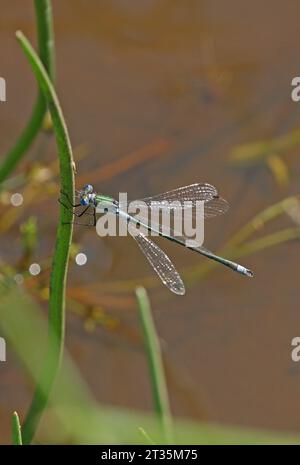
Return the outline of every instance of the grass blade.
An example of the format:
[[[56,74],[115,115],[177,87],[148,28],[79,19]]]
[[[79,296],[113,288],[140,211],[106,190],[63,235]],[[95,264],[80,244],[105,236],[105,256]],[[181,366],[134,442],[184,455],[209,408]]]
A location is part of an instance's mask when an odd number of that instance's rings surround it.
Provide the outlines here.
[[[49,416],[45,418],[44,427],[39,431],[38,440],[40,444],[162,444],[164,439],[157,421],[157,416],[147,413],[142,413],[118,407],[114,407],[97,403],[82,378],[81,374],[69,355],[65,350],[63,368],[60,372],[51,400],[51,405],[48,412]],[[8,278],[1,277],[0,282],[0,321],[1,333],[15,354],[21,366],[36,383],[40,378],[40,368],[46,346],[47,324],[40,307],[26,291],[15,283],[12,277]],[[178,444],[300,444],[300,438],[295,434],[286,432],[262,430],[230,425],[220,425],[212,423],[197,423],[186,419],[174,418],[173,426]]]
[[[43,365],[44,369],[42,375],[45,379],[46,390],[41,389],[41,385],[37,385],[33,400],[23,427],[23,437],[24,443],[30,443],[33,437],[42,414],[47,404],[56,375],[59,368],[64,344],[65,320],[65,291],[67,270],[72,233],[72,212],[61,206],[59,222],[53,259],[50,283],[49,310],[49,352]],[[31,66],[45,98],[48,104],[56,138],[60,165],[60,171],[61,189],[66,192],[70,199],[74,199],[73,159],[71,146],[67,129],[58,99],[49,77],[40,59],[22,32],[18,31],[16,36]]]
[[[7,153],[0,167],[0,184],[10,175],[31,145],[39,131],[42,125],[46,110],[46,102],[40,89],[39,93],[30,118],[22,133],[12,149]],[[52,81],[54,75],[54,45],[52,19],[52,9],[50,0],[35,0],[35,7],[37,26],[37,30],[39,55]]]
[[[149,299],[145,289],[139,286],[136,290],[136,296],[138,301],[140,321],[143,332],[146,352],[151,380],[154,405],[157,414],[160,420],[163,436],[167,443],[173,442],[172,427],[172,423],[169,402],[167,389],[159,342],[151,312]]]
[[[16,411],[15,411],[12,416],[12,441],[13,445],[22,445],[22,439],[21,428],[20,424],[19,417]]]

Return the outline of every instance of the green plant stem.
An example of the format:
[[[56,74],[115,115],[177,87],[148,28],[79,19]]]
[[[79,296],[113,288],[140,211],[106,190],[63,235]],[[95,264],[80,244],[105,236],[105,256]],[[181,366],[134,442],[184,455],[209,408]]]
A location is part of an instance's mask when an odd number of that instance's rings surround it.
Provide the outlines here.
[[[39,57],[47,72],[53,84],[55,74],[55,46],[54,41],[53,20],[51,0],[34,0],[35,9],[37,21],[37,28],[38,50]]]
[[[12,441],[13,445],[22,445],[22,439],[21,428],[19,418],[17,412],[14,412],[12,416]]]
[[[43,383],[37,385],[33,400],[23,426],[23,439],[26,444],[31,442],[42,414],[47,404],[55,378],[59,368],[64,344],[65,320],[65,292],[67,271],[72,232],[72,212],[61,206],[60,215],[50,281],[49,312],[49,345],[42,371]],[[71,146],[67,129],[59,102],[49,77],[38,56],[22,32],[18,31],[16,35],[24,52],[28,59],[48,105],[52,120],[57,143],[60,168],[61,189],[68,195],[70,199],[74,199],[73,159]],[[47,388],[42,390],[41,384]]]
[[[40,129],[46,112],[46,102],[40,89],[30,118],[27,124],[16,143],[6,155],[0,167],[0,184],[10,175],[31,145]],[[38,48],[40,58],[52,81],[54,77],[54,44],[52,18],[52,9],[50,0],[34,0],[37,25]]]
[[[166,442],[169,443],[173,442],[172,426],[172,422],[167,389],[159,341],[155,328],[154,322],[151,313],[151,309],[149,299],[145,289],[139,286],[136,290],[136,295],[138,302],[140,321],[143,332],[145,347],[148,363],[152,387],[152,391],[155,410],[161,423],[162,432]]]

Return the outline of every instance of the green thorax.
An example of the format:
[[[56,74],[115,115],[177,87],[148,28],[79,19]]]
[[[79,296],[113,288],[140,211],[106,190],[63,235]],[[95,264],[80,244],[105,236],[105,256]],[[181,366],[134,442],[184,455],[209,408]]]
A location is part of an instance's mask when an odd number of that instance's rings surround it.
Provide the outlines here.
[[[97,205],[106,204],[113,204],[114,200],[114,199],[108,196],[107,196],[96,194],[95,199],[95,203],[96,201]]]

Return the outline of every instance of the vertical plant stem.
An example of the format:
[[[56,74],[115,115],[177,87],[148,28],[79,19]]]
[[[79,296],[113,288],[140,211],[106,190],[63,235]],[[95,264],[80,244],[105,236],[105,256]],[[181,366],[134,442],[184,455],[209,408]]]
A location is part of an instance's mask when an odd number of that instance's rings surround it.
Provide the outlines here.
[[[12,441],[13,445],[22,445],[22,439],[21,428],[18,414],[16,413],[18,412],[14,412],[12,416]]]
[[[50,282],[49,311],[49,336],[48,347],[41,375],[42,382],[37,385],[31,405],[23,426],[23,439],[25,444],[30,443],[36,431],[39,421],[48,401],[54,381],[60,365],[64,343],[65,321],[65,292],[67,271],[72,232],[72,212],[61,206],[54,254]],[[38,56],[22,32],[18,31],[16,36],[31,66],[42,91],[50,112],[56,137],[60,167],[60,173],[61,189],[68,195],[70,199],[74,199],[73,159],[71,144],[61,108],[57,96],[47,73]]]
[[[138,303],[140,320],[144,338],[146,352],[148,363],[151,382],[154,405],[155,410],[159,418],[161,424],[164,441],[168,443],[173,443],[172,422],[167,389],[159,341],[152,316],[149,299],[145,289],[139,286],[136,290],[136,295]]]
[[[35,9],[37,22],[37,29],[38,51],[39,57],[47,72],[52,82],[54,82],[55,74],[55,46],[54,41],[53,20],[51,0],[34,0]],[[41,94],[43,96],[42,91]]]
[[[30,118],[27,124],[16,143],[6,155],[0,166],[0,184],[10,175],[31,145],[40,129],[46,112],[46,102],[40,89]],[[41,60],[52,81],[54,77],[54,43],[52,17],[52,9],[50,0],[34,0],[37,25],[37,31],[39,55]]]

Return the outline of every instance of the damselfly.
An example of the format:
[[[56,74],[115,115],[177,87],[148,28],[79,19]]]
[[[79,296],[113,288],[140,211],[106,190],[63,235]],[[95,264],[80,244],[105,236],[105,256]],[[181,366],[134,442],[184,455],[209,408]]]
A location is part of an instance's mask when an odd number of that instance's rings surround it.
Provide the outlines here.
[[[185,295],[185,286],[179,274],[168,256],[148,236],[145,231],[155,232],[158,235],[176,243],[184,246],[208,258],[224,265],[236,272],[249,277],[253,277],[253,272],[241,265],[217,255],[202,246],[191,246],[187,245],[186,238],[183,233],[182,237],[178,237],[172,228],[168,234],[164,233],[158,224],[149,224],[138,215],[132,215],[127,212],[127,208],[122,204],[110,197],[98,194],[94,190],[93,186],[86,184],[82,190],[76,191],[76,196],[80,202],[73,204],[66,194],[62,192],[69,205],[61,198],[60,203],[66,208],[74,207],[73,214],[77,217],[81,217],[85,214],[92,216],[91,226],[96,226],[96,210],[112,213],[127,221],[128,225],[133,224],[140,228],[138,232],[132,235],[149,262],[164,284],[173,292],[179,295]],[[224,199],[220,197],[215,187],[206,183],[197,183],[169,191],[165,193],[135,201],[134,203],[138,208],[139,202],[152,208],[158,205],[162,208],[174,209],[174,200],[178,205],[188,202],[191,206],[195,206],[197,201],[203,202],[204,206],[204,219],[222,214],[226,212],[228,208],[228,203]],[[78,212],[77,207],[85,207],[82,211]]]

